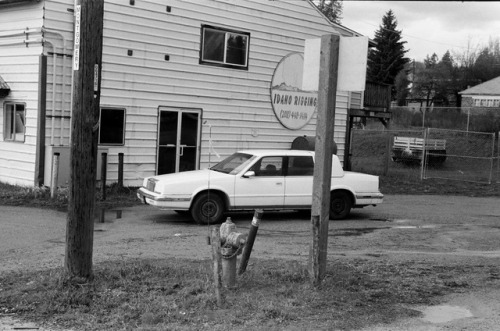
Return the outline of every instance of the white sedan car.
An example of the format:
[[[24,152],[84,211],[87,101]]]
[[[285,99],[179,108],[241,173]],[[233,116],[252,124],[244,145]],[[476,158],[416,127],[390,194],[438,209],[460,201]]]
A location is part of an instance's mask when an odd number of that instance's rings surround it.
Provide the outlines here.
[[[312,202],[314,159],[314,152],[299,150],[243,150],[235,153],[208,169],[161,175],[145,178],[142,186],[137,192],[138,197],[142,202],[163,209],[189,213],[198,224],[216,223],[221,221],[226,211],[261,209],[268,210],[310,210]],[[377,176],[352,172],[344,171],[337,156],[332,155],[332,169],[330,215],[330,219],[342,219],[348,217],[350,209],[379,204],[384,200],[379,190],[379,180]]]

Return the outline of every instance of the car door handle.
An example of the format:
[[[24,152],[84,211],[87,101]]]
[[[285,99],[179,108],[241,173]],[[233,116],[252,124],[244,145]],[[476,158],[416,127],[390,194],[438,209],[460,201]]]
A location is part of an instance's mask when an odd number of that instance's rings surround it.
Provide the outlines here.
[[[280,186],[284,184],[282,182],[278,182],[277,181],[276,185]]]

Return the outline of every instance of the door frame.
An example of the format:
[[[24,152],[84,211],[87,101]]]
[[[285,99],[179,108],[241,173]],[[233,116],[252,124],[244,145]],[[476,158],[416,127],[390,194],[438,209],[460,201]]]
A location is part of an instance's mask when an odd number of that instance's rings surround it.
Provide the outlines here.
[[[162,111],[166,111],[177,112],[178,114],[178,126],[176,142],[176,164],[175,166],[177,171],[179,164],[179,160],[181,129],[179,126],[179,124],[182,125],[181,121],[182,117],[182,113],[195,113],[199,114],[199,116],[196,130],[197,132],[196,145],[197,143],[196,152],[195,169],[193,170],[198,170],[200,166],[200,159],[202,134],[201,129],[203,109],[201,108],[182,107],[162,106],[158,106],[157,123],[157,130],[156,153],[156,159],[155,174],[158,175],[159,166],[160,148],[160,119]]]

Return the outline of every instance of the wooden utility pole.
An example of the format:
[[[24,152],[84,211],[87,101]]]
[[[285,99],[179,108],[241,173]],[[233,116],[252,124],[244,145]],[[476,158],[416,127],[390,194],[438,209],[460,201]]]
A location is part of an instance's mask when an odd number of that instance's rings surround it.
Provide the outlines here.
[[[92,264],[95,198],[99,115],[103,25],[104,0],[75,0],[75,23],[73,65],[72,131],[71,136],[69,202],[67,220],[65,265],[66,272],[69,277],[92,278]]]
[[[313,285],[318,286],[324,277],[326,269],[328,238],[328,232],[330,201],[331,169],[332,165],[332,152],[334,132],[335,107],[336,99],[340,37],[339,35],[326,35],[321,37],[320,65],[317,118],[315,148],[315,158],[311,220],[313,238],[310,249],[310,255],[309,272]]]

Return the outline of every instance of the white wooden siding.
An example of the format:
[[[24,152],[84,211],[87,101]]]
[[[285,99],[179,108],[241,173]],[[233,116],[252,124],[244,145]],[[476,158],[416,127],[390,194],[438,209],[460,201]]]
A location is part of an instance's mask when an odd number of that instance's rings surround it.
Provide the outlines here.
[[[212,139],[217,152],[223,156],[243,148],[289,148],[294,138],[304,135],[315,136],[315,118],[301,130],[288,130],[279,123],[272,109],[270,98],[270,85],[275,68],[283,57],[292,52],[303,52],[304,40],[335,31],[307,1],[282,2],[262,1],[191,1],[173,1],[169,3],[172,9],[171,13],[166,13],[164,1],[146,1],[136,2],[136,6],[127,6],[115,1],[106,1],[103,60],[103,81],[102,104],[127,107],[126,161],[139,160],[150,165],[144,164],[143,173],[131,173],[124,178],[139,185],[141,177],[154,174],[156,155],[156,139],[158,106],[183,107],[202,109],[203,120],[211,125]],[[251,33],[248,71],[199,65],[200,31],[202,23]],[[338,94],[335,139],[339,147],[339,154],[343,156],[347,107],[347,95]],[[202,127],[201,167],[207,167],[209,158],[214,161],[214,157],[208,155],[209,126]],[[134,141],[139,138],[147,139],[147,143]],[[127,50],[133,50],[133,56],[127,56]],[[165,55],[171,56],[169,61],[164,60]],[[141,125],[133,123],[141,118]],[[141,106],[135,110],[132,104]]]
[[[38,91],[39,57],[42,52],[41,42],[25,44],[23,40],[39,40],[41,36],[40,29],[42,25],[43,11],[42,13],[43,3],[34,2],[28,4],[5,6],[0,7],[0,74],[10,87],[11,91],[7,97],[0,100],[0,181],[15,185],[32,186],[34,182],[38,109]],[[24,103],[26,120],[25,142],[17,142],[3,141],[4,131],[4,102]],[[26,34],[12,34],[24,30],[28,31],[26,39]]]
[[[108,181],[117,181],[117,154],[122,151],[125,155],[124,179],[126,185],[140,185],[143,177],[153,175],[156,168],[158,110],[160,106],[201,109],[203,121],[208,121],[202,128],[200,168],[207,167],[209,158],[214,162],[214,157],[209,155],[208,142],[212,139],[217,152],[224,156],[238,149],[249,148],[290,148],[292,140],[302,135],[315,136],[316,116],[301,130],[288,130],[279,123],[272,109],[270,91],[272,76],[281,58],[293,52],[303,52],[305,39],[336,32],[334,27],[324,19],[308,1],[228,0],[172,0],[167,3],[173,11],[166,12],[166,2],[161,0],[137,0],[134,6],[121,0],[105,0],[105,6],[101,106],[126,108],[125,146],[109,147]],[[52,44],[57,52],[71,54],[72,46],[73,14],[67,9],[72,9],[74,0],[44,0],[45,29],[44,38],[49,41],[44,50],[48,55],[47,114],[66,117],[70,114],[70,57],[56,56],[56,73],[53,73]],[[201,24],[206,24],[250,33],[249,70],[236,70],[199,64]],[[348,93],[338,92],[334,135],[341,158],[343,154],[347,111],[349,97]],[[69,119],[47,119],[46,135],[47,144],[69,144]],[[344,35],[350,34],[343,30],[338,32]],[[128,50],[133,52],[132,56],[127,55]],[[165,54],[171,58],[165,61]],[[211,125],[211,138],[208,123]]]

